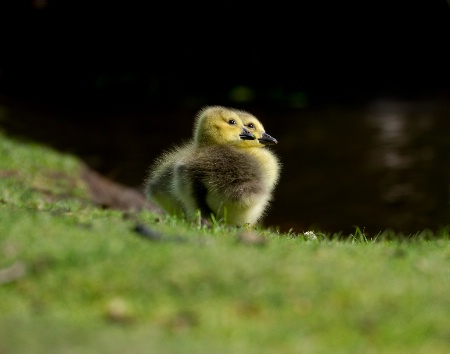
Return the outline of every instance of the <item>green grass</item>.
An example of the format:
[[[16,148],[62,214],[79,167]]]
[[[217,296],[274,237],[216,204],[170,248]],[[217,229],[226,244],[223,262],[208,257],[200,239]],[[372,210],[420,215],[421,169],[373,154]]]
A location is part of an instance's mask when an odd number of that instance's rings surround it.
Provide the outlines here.
[[[272,229],[259,229],[255,231],[266,240],[265,244],[238,242],[242,230],[217,225],[211,230],[194,226],[179,218],[158,216],[145,211],[131,216],[120,211],[100,209],[91,204],[87,190],[79,176],[80,164],[77,159],[34,144],[16,142],[0,134],[0,353],[323,353],[450,353],[450,253],[449,228],[433,234],[426,230],[416,235],[399,236],[386,231],[372,241],[357,227],[353,235],[306,235],[291,232],[284,234]],[[133,230],[137,222],[164,236],[161,241],[148,241]]]

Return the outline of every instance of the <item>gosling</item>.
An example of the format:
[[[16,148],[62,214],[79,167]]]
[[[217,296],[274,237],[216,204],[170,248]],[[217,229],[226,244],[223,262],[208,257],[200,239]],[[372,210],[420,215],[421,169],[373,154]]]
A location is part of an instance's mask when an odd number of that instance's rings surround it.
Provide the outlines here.
[[[204,107],[197,115],[194,126],[194,135],[192,140],[183,146],[174,148],[157,159],[151,168],[145,186],[147,198],[154,201],[171,214],[181,212],[194,219],[200,210],[202,218],[214,218],[230,225],[240,226],[245,224],[254,225],[262,218],[272,197],[273,190],[278,180],[280,165],[275,155],[263,147],[278,142],[265,132],[263,126],[255,117],[246,112],[219,106]]]
[[[220,116],[220,111],[225,109],[218,106],[216,107],[206,107],[198,112],[196,117],[194,126],[193,137],[189,142],[181,146],[175,146],[158,157],[149,170],[148,176],[144,184],[146,197],[155,202],[170,214],[186,213],[191,216],[194,205],[191,209],[187,205],[189,198],[181,198],[186,193],[177,194],[174,189],[181,189],[174,184],[176,175],[175,172],[178,165],[190,156],[194,156],[202,148],[214,145],[234,145],[243,146],[243,141],[248,140],[254,140],[255,136],[250,133],[244,127],[242,122],[236,114],[231,114]],[[204,206],[200,200],[198,207]],[[190,184],[186,188],[193,188]],[[206,207],[204,207],[203,213],[206,211]]]

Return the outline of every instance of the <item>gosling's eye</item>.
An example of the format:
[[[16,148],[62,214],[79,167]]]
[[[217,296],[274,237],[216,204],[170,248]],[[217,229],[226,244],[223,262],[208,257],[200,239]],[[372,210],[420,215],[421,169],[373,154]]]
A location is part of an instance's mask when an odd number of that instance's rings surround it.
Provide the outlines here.
[[[252,129],[256,128],[255,127],[253,123],[250,123],[246,125],[248,128]]]
[[[237,124],[235,120],[231,119],[227,122],[231,125],[236,125]]]

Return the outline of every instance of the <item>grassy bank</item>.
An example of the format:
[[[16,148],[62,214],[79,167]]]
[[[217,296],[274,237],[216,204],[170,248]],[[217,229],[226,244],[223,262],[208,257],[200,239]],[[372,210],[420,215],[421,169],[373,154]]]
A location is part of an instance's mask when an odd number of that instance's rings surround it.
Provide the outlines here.
[[[132,213],[98,207],[92,203],[88,189],[80,176],[82,167],[77,159],[34,144],[18,143],[0,134],[0,353],[336,353],[450,353],[450,253],[449,228],[436,233],[425,232],[396,240],[380,235],[376,241],[367,241],[360,230],[342,239],[332,235],[290,233],[282,234],[270,229],[247,231],[218,225],[211,230],[198,227],[177,218],[165,217],[146,211]]]

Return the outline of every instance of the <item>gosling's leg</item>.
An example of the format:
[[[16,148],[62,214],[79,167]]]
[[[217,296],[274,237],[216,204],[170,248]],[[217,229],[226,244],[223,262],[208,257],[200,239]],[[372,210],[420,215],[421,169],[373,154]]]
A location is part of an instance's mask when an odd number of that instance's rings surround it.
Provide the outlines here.
[[[212,211],[206,202],[207,190],[201,181],[194,179],[193,182],[193,193],[194,199],[199,209],[201,214],[200,219],[201,224],[211,228],[212,225],[208,219],[213,213]]]

